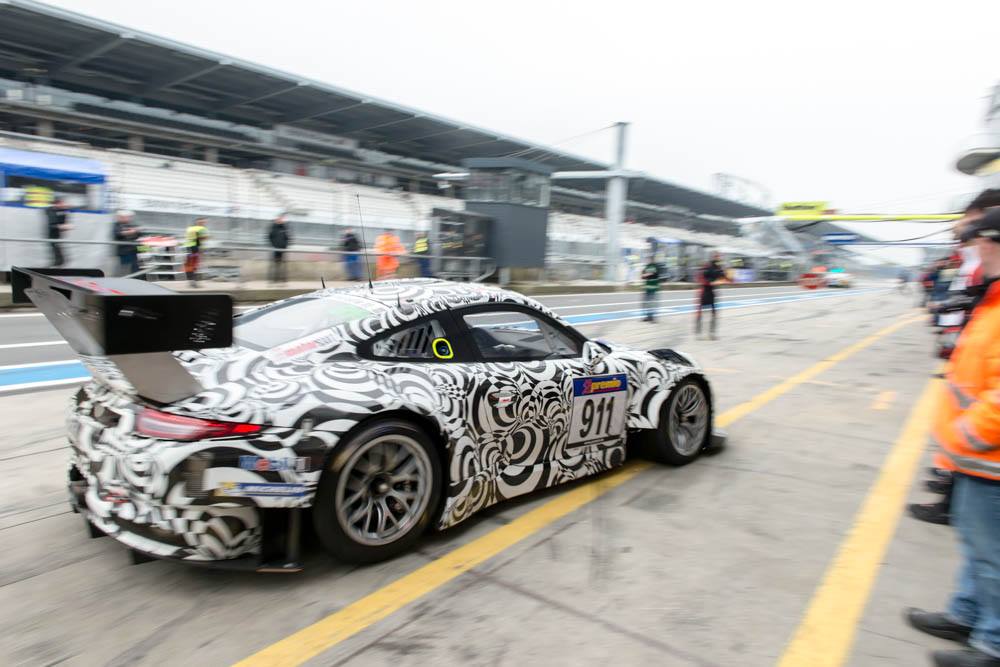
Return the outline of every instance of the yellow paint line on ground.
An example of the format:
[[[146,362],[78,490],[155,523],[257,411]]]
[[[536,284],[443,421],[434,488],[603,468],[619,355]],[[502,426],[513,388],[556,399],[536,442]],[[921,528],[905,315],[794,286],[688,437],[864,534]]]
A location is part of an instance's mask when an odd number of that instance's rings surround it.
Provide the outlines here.
[[[315,657],[436,589],[632,478],[641,471],[651,467],[649,463],[637,461],[628,463],[623,467],[575,487],[507,524],[460,547],[346,606],[338,611],[236,663],[236,667],[266,667],[299,665]],[[856,353],[914,320],[910,317],[892,324],[788,379],[748,401],[717,415],[715,424],[724,428]]]
[[[910,486],[918,468],[923,453],[940,384],[940,380],[932,380],[924,390],[887,458],[876,481],[855,518],[851,529],[826,572],[808,607],[807,611],[780,660],[779,667],[839,667],[848,658],[857,628],[886,551],[894,534]]]
[[[894,400],[896,395],[896,391],[883,391],[878,394],[874,400],[871,406],[873,410],[887,410]]]

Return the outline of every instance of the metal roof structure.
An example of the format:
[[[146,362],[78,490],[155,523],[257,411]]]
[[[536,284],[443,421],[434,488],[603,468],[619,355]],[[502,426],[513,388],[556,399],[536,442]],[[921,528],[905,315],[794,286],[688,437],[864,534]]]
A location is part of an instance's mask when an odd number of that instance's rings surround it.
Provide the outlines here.
[[[380,99],[29,0],[0,0],[0,76],[121,100],[257,127],[283,125],[357,140],[361,147],[445,164],[460,165],[465,159],[523,154],[556,170],[607,170],[609,166],[579,156]],[[766,210],[653,178],[633,179],[628,199],[653,205],[680,207],[694,213],[732,218],[768,215]],[[604,180],[574,181],[574,188],[595,192],[604,191]]]

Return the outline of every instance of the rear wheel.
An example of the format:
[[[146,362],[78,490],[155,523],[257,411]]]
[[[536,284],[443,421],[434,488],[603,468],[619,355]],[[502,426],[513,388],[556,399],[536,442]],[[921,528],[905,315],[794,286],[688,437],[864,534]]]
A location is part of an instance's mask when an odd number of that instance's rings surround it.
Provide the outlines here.
[[[687,464],[696,459],[703,449],[709,443],[711,422],[711,403],[703,384],[695,378],[686,378],[675,387],[661,408],[658,428],[645,434],[642,443],[642,452],[647,457],[660,462],[678,466]]]
[[[313,512],[315,530],[324,547],[338,559],[356,563],[371,563],[390,558],[409,549],[427,528],[438,505],[442,483],[441,465],[433,442],[418,426],[404,420],[386,420],[370,424],[338,445],[320,482]]]

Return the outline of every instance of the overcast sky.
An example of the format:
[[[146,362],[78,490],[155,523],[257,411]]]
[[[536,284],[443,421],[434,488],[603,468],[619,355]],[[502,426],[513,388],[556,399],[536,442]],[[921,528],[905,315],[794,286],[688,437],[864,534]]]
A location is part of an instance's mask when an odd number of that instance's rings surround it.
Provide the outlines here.
[[[57,0],[59,6],[529,140],[550,144],[624,120],[632,122],[627,165],[686,186],[713,191],[713,173],[728,172],[764,185],[774,201],[825,199],[844,211],[940,211],[957,195],[976,190],[976,180],[959,174],[952,167],[962,139],[980,130],[987,92],[1000,78],[997,29],[1000,24],[1000,0],[925,2],[910,0],[815,2],[796,0],[640,2],[449,1],[415,2],[372,0],[359,2],[200,0]],[[605,161],[611,160],[611,132],[605,131],[558,145],[565,150]]]

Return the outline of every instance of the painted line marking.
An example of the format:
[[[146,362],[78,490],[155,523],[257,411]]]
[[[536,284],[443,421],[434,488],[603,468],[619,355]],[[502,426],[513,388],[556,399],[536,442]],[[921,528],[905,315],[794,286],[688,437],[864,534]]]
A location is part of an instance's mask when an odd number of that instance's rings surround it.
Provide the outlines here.
[[[505,525],[453,550],[316,622],[266,647],[236,664],[236,667],[296,666],[308,661],[431,592],[579,508],[607,493],[653,465],[647,462],[635,461],[574,488]],[[714,423],[724,428],[769,403],[790,390],[917,319],[911,317],[894,323],[795,375],[776,386],[718,415]]]
[[[7,344],[0,344],[0,350],[5,349],[12,349],[23,348],[40,347],[60,345],[67,345],[68,343],[64,340],[58,340],[54,341],[47,341],[23,343]]]
[[[896,396],[896,391],[883,391],[878,394],[874,400],[871,406],[873,410],[887,410],[894,400]]]
[[[904,427],[884,462],[879,475],[858,512],[850,529],[812,598],[801,622],[787,646],[778,667],[840,667],[848,658],[860,620],[878,573],[902,512],[907,494],[918,469],[934,412],[933,408],[940,394],[941,380],[933,380],[928,383],[910,414]]]
[[[51,388],[69,385],[80,384],[86,381],[88,377],[72,377],[59,380],[53,380],[4,385],[0,386],[0,395],[28,390]]]
[[[22,369],[37,368],[51,366],[74,364],[82,366],[79,361],[73,360],[59,360],[55,361],[37,362],[32,363],[0,366],[0,373],[11,370],[18,369]]]
[[[62,360],[58,361],[0,367],[0,389],[11,383],[37,383],[38,388],[46,386],[43,382],[47,377],[53,377],[53,371],[46,371],[35,377],[27,374],[16,377],[6,376],[2,371],[21,368],[41,367],[51,365],[64,365],[68,368],[65,373],[59,373],[55,378],[60,380],[71,376],[85,381],[89,376],[82,364],[74,360]],[[724,301],[717,306],[721,310],[754,307],[784,303],[793,303],[820,299],[845,297],[872,291],[886,291],[881,289],[870,289],[814,294],[808,293],[792,296],[764,297],[741,301],[737,300]],[[641,319],[645,314],[640,310],[625,310],[606,313],[595,313],[564,317],[568,323],[578,326],[583,326],[627,320]],[[694,303],[681,306],[672,306],[660,309],[660,314],[667,317],[693,313],[697,307]],[[624,317],[607,317],[624,313]]]

